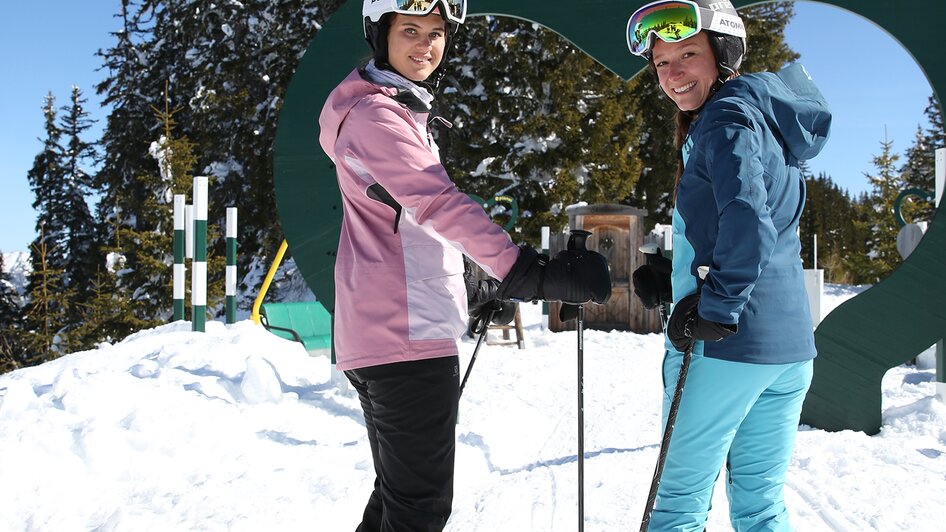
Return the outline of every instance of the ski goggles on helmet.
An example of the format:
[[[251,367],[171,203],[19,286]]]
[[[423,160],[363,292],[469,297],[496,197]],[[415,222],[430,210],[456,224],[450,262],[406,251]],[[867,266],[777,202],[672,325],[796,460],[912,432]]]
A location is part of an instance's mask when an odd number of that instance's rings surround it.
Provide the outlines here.
[[[441,6],[441,12],[448,21],[453,23],[462,24],[465,19],[467,9],[466,0],[376,0],[379,1],[389,1],[392,5],[391,12],[407,15],[420,16],[426,15],[432,12],[437,5]]]
[[[663,0],[648,4],[640,8],[629,18],[627,28],[627,45],[632,54],[639,56],[649,54],[654,41],[653,35],[666,42],[673,43],[685,40],[704,30],[745,38],[746,34],[743,23],[738,15],[701,8],[694,2],[687,0]]]

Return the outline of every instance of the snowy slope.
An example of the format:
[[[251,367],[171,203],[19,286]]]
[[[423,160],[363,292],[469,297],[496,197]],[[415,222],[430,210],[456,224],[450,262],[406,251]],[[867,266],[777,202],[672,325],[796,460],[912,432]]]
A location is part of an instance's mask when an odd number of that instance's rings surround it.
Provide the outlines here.
[[[0,377],[0,530],[124,530],[353,531],[370,490],[373,470],[357,397],[336,380],[325,357],[308,357],[299,345],[276,338],[245,320],[232,326],[208,322],[207,334],[192,333],[185,322],[139,332],[123,341]],[[527,347],[484,345],[461,401],[458,434],[456,497],[448,530],[461,532],[532,531],[575,531],[577,523],[576,333],[541,331],[538,306],[525,305]],[[919,367],[895,367],[884,380],[884,429],[875,437],[853,432],[828,433],[803,426],[789,474],[787,498],[795,528],[801,531],[837,530],[942,531],[946,499],[946,407],[934,400],[932,349],[921,357]],[[637,530],[659,446],[661,339],[656,335],[585,331],[585,528],[589,531]],[[723,488],[716,492],[709,530],[729,530]],[[848,287],[828,287],[826,305],[831,308],[858,291]],[[468,339],[461,344],[464,370],[475,343]]]

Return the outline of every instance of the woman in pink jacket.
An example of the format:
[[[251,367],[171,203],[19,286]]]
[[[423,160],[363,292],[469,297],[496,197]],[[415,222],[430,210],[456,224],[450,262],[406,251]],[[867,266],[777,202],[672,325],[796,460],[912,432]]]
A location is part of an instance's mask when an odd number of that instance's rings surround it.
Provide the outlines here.
[[[465,0],[364,0],[363,9],[366,36],[374,57],[343,80],[328,97],[320,118],[320,145],[334,162],[343,201],[343,219],[335,271],[336,301],[334,339],[337,362],[360,396],[377,479],[357,531],[434,531],[443,529],[451,510],[459,375],[457,341],[467,325],[467,305],[484,301],[468,301],[463,275],[464,253],[494,278],[476,291],[481,297],[517,300],[555,299],[577,303],[606,301],[611,289],[605,260],[591,251],[548,258],[525,245],[521,248],[448,178],[428,127],[433,96],[452,37],[466,15]]]

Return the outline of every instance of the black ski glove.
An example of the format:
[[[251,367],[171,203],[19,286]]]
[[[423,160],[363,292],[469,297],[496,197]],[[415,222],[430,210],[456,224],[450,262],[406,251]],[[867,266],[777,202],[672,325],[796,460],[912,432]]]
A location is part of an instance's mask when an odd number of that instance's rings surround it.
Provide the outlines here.
[[[552,260],[546,255],[537,253],[532,247],[522,245],[516,262],[499,287],[498,296],[502,300],[523,301],[561,301],[565,303],[580,304],[591,302],[602,304],[607,303],[611,294],[611,284],[609,268],[605,257],[593,251],[583,250],[573,250],[561,251]]]
[[[700,297],[699,293],[695,293],[683,298],[675,305],[667,327],[667,335],[675,349],[681,352],[686,352],[691,349],[695,340],[701,340],[711,342],[716,342],[736,334],[739,327],[735,324],[723,324],[701,318],[698,312],[698,308]]]
[[[632,277],[634,292],[640,300],[644,309],[652,309],[662,304],[672,303],[672,295],[671,274],[672,262],[662,255],[648,256],[648,263],[634,270]]]
[[[515,318],[516,305],[512,303],[505,303],[497,299],[497,293],[500,282],[495,279],[477,279],[474,273],[472,263],[464,256],[464,279],[467,291],[468,305],[468,313],[471,319],[475,324],[474,330],[478,332],[487,323],[482,323],[492,311],[492,323],[503,325],[510,323]]]

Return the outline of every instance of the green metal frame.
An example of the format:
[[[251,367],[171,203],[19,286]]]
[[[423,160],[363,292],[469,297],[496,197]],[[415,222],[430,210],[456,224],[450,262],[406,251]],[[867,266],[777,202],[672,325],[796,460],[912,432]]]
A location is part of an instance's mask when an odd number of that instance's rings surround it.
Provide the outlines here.
[[[941,269],[946,257],[946,215],[933,220],[923,240],[902,266],[882,282],[845,303],[829,315],[815,331],[819,355],[815,363],[815,378],[803,411],[803,422],[827,429],[854,429],[876,434],[880,426],[880,380],[887,369],[903,363],[946,335],[946,276]],[[359,0],[349,0],[333,15],[309,47],[294,76],[281,109],[275,145],[274,170],[277,202],[282,226],[298,267],[312,290],[330,312],[334,311],[334,259],[340,230],[342,206],[332,163],[318,145],[318,117],[328,93],[369,53],[363,39]],[[468,16],[497,15],[532,21],[554,30],[623,79],[629,79],[644,68],[644,61],[627,52],[624,33],[627,17],[647,0],[519,0],[514,2],[494,0],[472,0]],[[840,7],[878,24],[909,51],[924,70],[937,96],[946,88],[946,59],[942,54],[940,21],[946,19],[946,4],[938,0],[916,0],[909,9],[888,0],[835,0],[824,3]],[[738,8],[758,2],[733,1]],[[911,299],[912,294],[927,294],[922,300]],[[881,83],[883,71],[872,73]]]
[[[902,215],[901,208],[903,200],[909,197],[917,197],[928,202],[933,203],[934,201],[934,194],[919,188],[909,188],[902,191],[895,200],[894,205],[894,215],[899,227],[904,227],[907,223]]]

